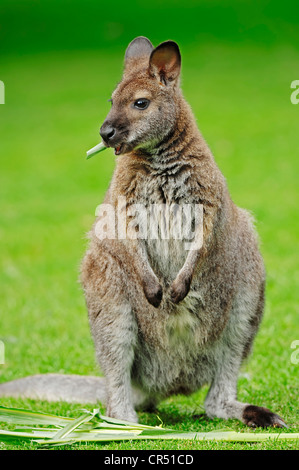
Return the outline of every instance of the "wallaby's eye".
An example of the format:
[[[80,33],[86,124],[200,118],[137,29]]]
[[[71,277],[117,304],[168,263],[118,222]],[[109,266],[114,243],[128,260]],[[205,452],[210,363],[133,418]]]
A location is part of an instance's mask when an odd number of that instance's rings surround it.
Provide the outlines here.
[[[144,98],[140,98],[134,102],[134,107],[137,109],[143,110],[147,108],[149,106],[150,102],[149,100]]]

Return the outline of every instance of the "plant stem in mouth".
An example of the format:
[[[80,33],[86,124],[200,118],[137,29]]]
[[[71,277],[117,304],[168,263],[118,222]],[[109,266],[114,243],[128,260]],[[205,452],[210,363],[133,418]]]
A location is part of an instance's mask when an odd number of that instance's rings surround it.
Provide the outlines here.
[[[102,142],[100,143],[94,147],[90,149],[87,153],[86,159],[88,159],[92,157],[94,155],[106,149],[107,148]]]

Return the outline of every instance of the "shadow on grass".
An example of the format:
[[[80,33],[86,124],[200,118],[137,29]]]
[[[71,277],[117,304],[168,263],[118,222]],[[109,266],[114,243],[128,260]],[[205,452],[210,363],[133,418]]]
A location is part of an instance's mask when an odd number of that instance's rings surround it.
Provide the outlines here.
[[[158,409],[147,412],[139,412],[139,422],[145,424],[156,426],[161,426],[165,428],[183,429],[196,431],[203,430],[211,431],[220,427],[222,428],[226,427],[230,428],[233,421],[228,422],[218,418],[214,419],[209,418],[204,412],[197,413],[172,407],[163,408],[159,407]]]

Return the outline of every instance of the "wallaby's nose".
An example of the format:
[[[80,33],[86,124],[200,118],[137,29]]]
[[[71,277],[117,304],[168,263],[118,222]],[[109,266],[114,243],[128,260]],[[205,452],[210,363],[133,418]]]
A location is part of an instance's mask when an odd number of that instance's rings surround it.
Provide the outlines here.
[[[105,143],[109,144],[109,142],[114,136],[116,132],[115,128],[108,124],[106,124],[104,123],[101,128],[100,130],[100,134],[102,138]]]

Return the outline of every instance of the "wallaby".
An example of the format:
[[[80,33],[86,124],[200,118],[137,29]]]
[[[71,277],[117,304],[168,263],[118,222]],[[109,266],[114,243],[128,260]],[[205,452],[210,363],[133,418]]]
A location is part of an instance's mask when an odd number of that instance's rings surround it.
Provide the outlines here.
[[[99,236],[98,225],[105,215],[99,214],[89,235],[89,246],[82,263],[81,275],[97,357],[105,377],[62,376],[54,374],[24,378],[0,385],[0,394],[77,402],[105,401],[107,416],[137,422],[137,409],[153,409],[159,401],[173,394],[190,394],[206,384],[211,385],[204,404],[207,417],[235,418],[252,427],[285,426],[284,420],[266,408],[237,401],[237,380],[242,361],[248,356],[262,317],[264,305],[265,270],[251,216],[232,202],[225,180],[198,128],[191,110],[183,97],[180,87],[181,56],[178,45],[172,41],[163,42],[155,48],[147,38],[139,37],[131,42],[126,51],[123,77],[112,95],[112,106],[100,131],[104,144],[115,149],[117,162],[110,186],[104,200],[104,206],[115,209],[112,231],[124,212],[136,205],[150,211],[152,207],[163,206],[197,205],[202,207],[202,223],[198,232],[203,237],[200,246],[192,245],[187,251],[182,238],[138,237],[138,225],[135,224],[136,237]],[[122,228],[128,229],[133,217],[128,216]],[[120,200],[125,202],[120,210],[118,205]],[[160,213],[160,222],[166,218]]]

